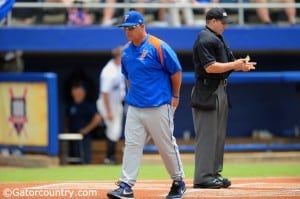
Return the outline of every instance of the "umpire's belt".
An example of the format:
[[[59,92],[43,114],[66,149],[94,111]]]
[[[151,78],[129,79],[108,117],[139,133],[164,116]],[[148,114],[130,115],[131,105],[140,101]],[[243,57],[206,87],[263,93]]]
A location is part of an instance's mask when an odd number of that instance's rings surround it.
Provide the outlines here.
[[[226,86],[227,84],[227,79],[213,79],[202,78],[201,77],[200,82],[201,80],[204,85],[213,85],[211,84],[217,85],[221,85]]]

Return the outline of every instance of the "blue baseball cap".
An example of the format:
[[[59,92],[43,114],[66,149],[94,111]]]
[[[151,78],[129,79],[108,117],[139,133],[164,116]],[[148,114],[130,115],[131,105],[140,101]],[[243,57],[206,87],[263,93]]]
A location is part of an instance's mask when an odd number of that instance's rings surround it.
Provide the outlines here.
[[[126,13],[123,17],[122,23],[119,25],[117,26],[122,27],[127,27],[134,26],[142,24],[144,24],[144,18],[142,14],[140,12],[136,11],[130,11]]]

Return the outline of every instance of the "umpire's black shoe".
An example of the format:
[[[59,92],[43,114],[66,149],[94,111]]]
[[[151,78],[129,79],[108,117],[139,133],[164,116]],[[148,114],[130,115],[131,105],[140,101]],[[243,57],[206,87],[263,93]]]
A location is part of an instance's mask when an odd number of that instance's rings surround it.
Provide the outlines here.
[[[170,191],[167,196],[166,199],[181,199],[183,195],[186,190],[186,187],[184,181],[173,181]]]
[[[221,181],[223,185],[222,184],[222,188],[229,188],[227,187],[231,186],[231,181],[228,179],[223,177],[219,174],[218,173],[217,178],[220,182]]]
[[[217,178],[209,178],[209,179],[203,182],[198,184],[194,184],[193,188],[197,188],[212,189],[219,189],[223,187],[223,183]]]

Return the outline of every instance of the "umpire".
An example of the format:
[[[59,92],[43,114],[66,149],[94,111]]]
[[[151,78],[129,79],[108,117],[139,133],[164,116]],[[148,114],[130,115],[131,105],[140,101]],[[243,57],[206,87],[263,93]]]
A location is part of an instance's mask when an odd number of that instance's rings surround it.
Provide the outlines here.
[[[193,59],[195,70],[196,81],[192,91],[191,100],[194,127],[196,135],[195,146],[195,163],[194,188],[212,188],[210,189],[226,188],[230,186],[231,182],[220,174],[223,168],[224,144],[227,125],[228,111],[228,102],[226,90],[227,79],[232,71],[247,71],[254,70],[256,62],[250,62],[246,59],[235,59],[231,51],[224,40],[222,34],[229,23],[233,23],[223,8],[212,8],[207,12],[206,19],[206,26],[198,35],[193,47]]]

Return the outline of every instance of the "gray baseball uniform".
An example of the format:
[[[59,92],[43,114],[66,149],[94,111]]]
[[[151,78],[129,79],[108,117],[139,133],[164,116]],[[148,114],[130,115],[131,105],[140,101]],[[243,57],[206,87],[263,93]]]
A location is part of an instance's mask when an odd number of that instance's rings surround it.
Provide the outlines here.
[[[151,136],[161,156],[167,170],[173,180],[182,180],[184,173],[182,168],[182,164],[180,159],[175,137],[173,135],[173,130],[174,126],[173,119],[174,112],[170,106],[171,105],[163,105],[163,106],[152,108],[140,108],[129,106],[127,116],[125,130],[125,135],[126,145],[124,153],[123,162],[122,175],[120,180],[126,182],[132,186],[135,184],[139,169],[137,165],[139,165],[141,161],[143,151],[143,147],[149,135]]]

